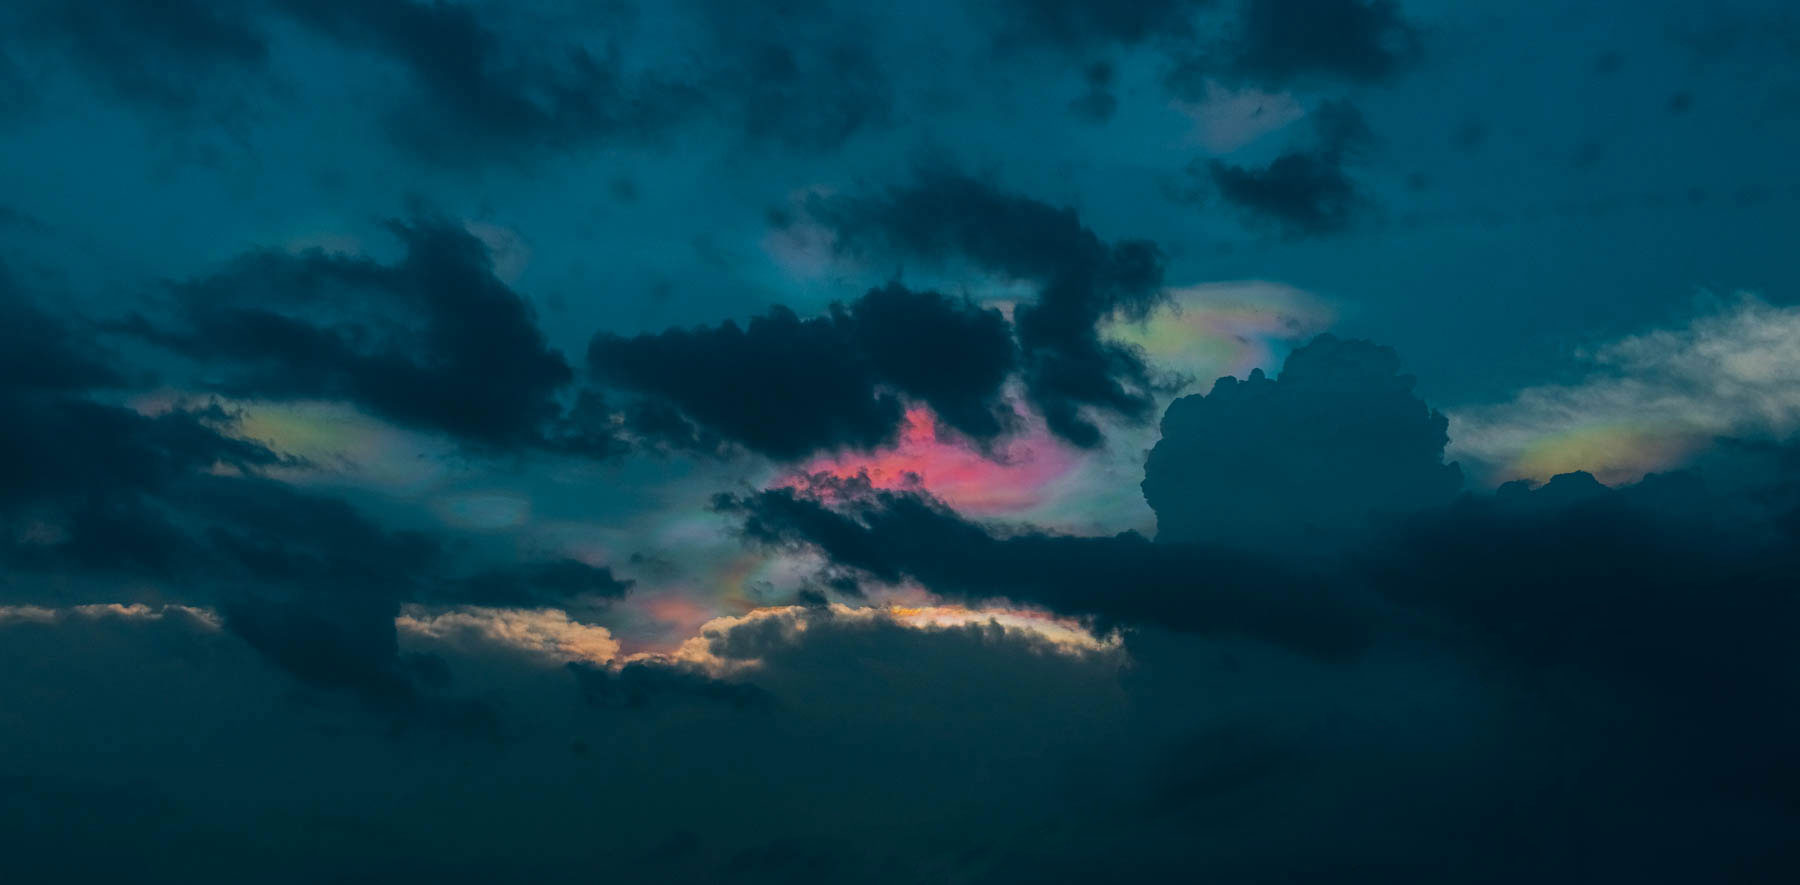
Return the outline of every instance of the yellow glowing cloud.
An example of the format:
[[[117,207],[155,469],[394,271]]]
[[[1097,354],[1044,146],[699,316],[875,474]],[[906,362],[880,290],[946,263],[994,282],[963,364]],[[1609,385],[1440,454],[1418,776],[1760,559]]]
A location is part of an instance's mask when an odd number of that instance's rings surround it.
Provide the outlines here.
[[[69,618],[80,618],[89,620],[116,619],[132,621],[157,621],[171,615],[183,617],[206,630],[216,631],[222,628],[222,619],[213,609],[174,604],[153,607],[142,603],[98,603],[56,608],[27,605],[13,606],[0,606],[0,624],[16,622],[54,623]]]
[[[1304,291],[1276,283],[1252,280],[1197,285],[1171,290],[1169,300],[1141,322],[1113,319],[1101,331],[1110,339],[1139,347],[1155,369],[1188,376],[1203,386],[1224,375],[1244,375],[1256,367],[1275,372],[1288,347],[1328,328],[1336,314],[1324,301]]]
[[[835,623],[889,623],[906,628],[929,631],[991,625],[1005,631],[1029,634],[1044,641],[1047,648],[1070,654],[1116,651],[1123,645],[1118,635],[1096,636],[1077,621],[1030,609],[988,608],[973,609],[957,605],[879,605],[854,607],[835,603],[821,609],[802,606],[776,606],[757,609],[742,615],[718,617],[703,624],[698,633],[667,653],[650,652],[631,655],[628,660],[664,661],[689,665],[719,676],[760,668],[762,661],[752,658],[723,658],[714,653],[714,641],[734,630],[752,624],[773,628],[785,641],[795,642],[821,617]]]
[[[600,664],[608,663],[618,656],[619,645],[606,628],[574,621],[563,610],[492,608],[468,606],[435,611],[419,605],[407,605],[395,621],[396,628],[404,637],[458,644],[472,640],[497,645],[559,661],[584,661]]]

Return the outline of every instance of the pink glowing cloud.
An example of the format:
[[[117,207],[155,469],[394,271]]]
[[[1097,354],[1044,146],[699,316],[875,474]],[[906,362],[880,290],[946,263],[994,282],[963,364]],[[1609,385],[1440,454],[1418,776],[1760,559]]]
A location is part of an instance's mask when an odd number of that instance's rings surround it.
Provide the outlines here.
[[[941,432],[934,414],[927,408],[915,405],[906,412],[906,425],[894,447],[871,453],[844,453],[816,458],[778,480],[777,484],[793,484],[818,473],[847,478],[865,474],[877,489],[923,489],[961,512],[979,515],[1007,515],[1029,510],[1047,501],[1051,486],[1079,466],[1079,454],[1052,437],[1036,418],[1028,418],[1026,429],[986,454]]]

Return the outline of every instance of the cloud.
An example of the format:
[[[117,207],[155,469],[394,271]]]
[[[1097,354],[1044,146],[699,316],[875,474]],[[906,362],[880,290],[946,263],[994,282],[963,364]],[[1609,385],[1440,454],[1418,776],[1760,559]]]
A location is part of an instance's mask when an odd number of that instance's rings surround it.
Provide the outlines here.
[[[945,598],[977,602],[996,598],[1045,607],[1061,614],[1095,616],[1101,624],[1149,624],[1207,635],[1248,636],[1323,656],[1344,655],[1361,645],[1363,625],[1348,600],[1335,598],[1301,568],[1220,547],[1154,544],[1133,532],[1105,538],[1055,535],[1029,529],[997,534],[922,494],[871,489],[865,482],[820,479],[811,489],[778,488],[744,496],[720,496],[716,506],[743,519],[745,537],[752,543],[817,549],[835,564],[886,583],[914,580]]]
[[[708,102],[752,142],[776,144],[811,156],[836,149],[856,136],[894,123],[900,99],[895,74],[884,65],[881,38],[889,22],[875,21],[868,7],[831,0],[801,0],[752,8],[726,0],[698,0],[686,14],[700,31],[702,69],[691,75]]]
[[[903,395],[928,405],[951,428],[977,441],[991,440],[1012,426],[1014,418],[1001,400],[1001,385],[1015,365],[1015,352],[1006,321],[998,311],[932,292],[917,292],[894,283],[871,291],[846,306],[835,305],[827,316],[803,319],[781,306],[741,327],[734,323],[636,336],[596,335],[589,347],[589,362],[598,379],[651,396],[680,412],[675,416],[651,407],[627,412],[632,428],[653,437],[687,444],[714,436],[777,459],[799,458],[817,450],[869,449],[893,440],[903,421]],[[691,420],[704,435],[686,427]]]
[[[1170,289],[1167,301],[1138,321],[1118,318],[1103,325],[1102,335],[1140,349],[1152,370],[1188,381],[1202,381],[1226,375],[1246,375],[1255,368],[1274,367],[1289,350],[1329,328],[1338,315],[1330,302],[1302,289],[1264,280],[1243,280],[1186,286]]]
[[[1414,378],[1401,374],[1399,356],[1391,348],[1325,334],[1291,353],[1275,380],[1254,369],[1247,379],[1219,378],[1209,394],[1185,396],[1169,405],[1162,422],[1162,438],[1148,454],[1142,489],[1158,520],[1158,541],[1217,543],[1258,548],[1334,542],[1346,532],[1361,531],[1372,512],[1404,513],[1446,503],[1462,489],[1461,469],[1443,461],[1448,420],[1413,393]]]
[[[440,598],[493,608],[525,608],[535,606],[553,606],[568,608],[578,605],[600,607],[625,596],[634,582],[617,578],[609,567],[591,565],[576,559],[561,559],[511,567],[490,569],[457,584],[436,586],[432,592]]]
[[[1251,87],[1235,90],[1210,79],[1204,79],[1194,102],[1177,104],[1184,112],[1195,120],[1198,138],[1202,146],[1214,154],[1229,153],[1304,117],[1306,109],[1288,92],[1271,93]]]
[[[118,385],[123,382],[122,375],[89,340],[79,335],[65,319],[48,313],[23,291],[0,263],[0,391],[35,390],[77,390]]]
[[[539,33],[526,38],[499,30],[480,6],[407,0],[276,0],[276,6],[295,22],[344,46],[377,54],[406,69],[425,101],[400,103],[394,112],[395,132],[401,143],[427,159],[453,163],[499,159],[514,161],[545,150],[559,151],[605,139],[643,140],[685,120],[700,98],[691,87],[653,75],[629,73],[616,48],[597,51],[565,34]],[[617,22],[605,22],[607,32],[617,32]]]
[[[836,248],[847,254],[918,259],[943,264],[967,263],[985,273],[1034,282],[1040,287],[1036,300],[1016,307],[1013,316],[1023,360],[1022,371],[1028,401],[1041,412],[1052,432],[1079,447],[1094,448],[1103,442],[1098,426],[1082,412],[1091,408],[1132,420],[1146,420],[1152,408],[1148,370],[1133,349],[1101,340],[1095,327],[1114,315],[1141,316],[1163,298],[1164,255],[1153,242],[1132,239],[1106,243],[1082,224],[1073,209],[1060,209],[963,174],[941,169],[925,169],[912,184],[869,195],[817,196],[807,203],[810,218],[833,232]]]
[[[1263,168],[1247,167],[1218,160],[1209,161],[1207,168],[1219,195],[1254,221],[1267,222],[1289,237],[1320,236],[1349,230],[1369,201],[1350,176],[1345,164],[1372,138],[1358,110],[1345,102],[1329,102],[1313,112],[1314,145],[1285,151]]]
[[[260,443],[241,437],[236,416],[217,404],[182,406],[150,414],[90,399],[89,384],[116,384],[121,375],[84,348],[66,325],[25,301],[22,292],[0,289],[0,313],[19,320],[25,346],[11,354],[20,364],[0,382],[0,407],[7,415],[0,437],[0,560],[26,580],[0,587],[0,604],[55,608],[67,602],[45,586],[44,576],[97,584],[131,575],[179,586],[173,604],[207,607],[223,627],[304,683],[348,693],[383,709],[444,715],[397,648],[393,620],[402,601],[445,587],[487,600],[517,593],[548,595],[565,602],[615,596],[625,588],[609,571],[577,563],[525,564],[468,578],[446,552],[443,539],[415,532],[386,530],[340,499],[307,494],[261,474],[293,463]],[[335,340],[342,345],[361,340],[340,325],[310,326],[246,306],[226,322],[201,312],[212,333],[262,333],[278,357],[299,355],[285,368],[336,383],[333,374],[398,370],[394,360],[377,357],[344,368],[311,357],[332,348],[280,350],[276,342]],[[313,276],[388,279],[389,267],[335,264],[313,253],[324,266],[282,265],[276,295],[312,291]],[[515,300],[462,319],[506,336],[505,320],[524,316]],[[154,582],[119,603],[118,613],[149,613],[131,606],[171,603]],[[412,307],[444,292],[391,285],[375,292]],[[480,340],[439,330],[426,341],[477,348]],[[194,296],[200,305],[258,294],[233,290]],[[219,346],[248,361],[250,341],[236,340]],[[530,341],[534,328],[515,326],[515,336]],[[300,297],[291,306],[317,306]]]
[[[1204,869],[1220,876],[1498,882],[1594,862],[1644,880],[1778,879],[1795,866],[1788,807],[1800,784],[1789,750],[1799,735],[1789,637],[1800,619],[1789,584],[1800,501],[1792,451],[1742,448],[1738,486],[1714,471],[1608,491],[1579,476],[1439,507],[1330,566],[1329,583],[1369,587],[1388,601],[1359,655],[1316,659],[1259,638],[1174,634],[1146,624],[1106,639],[1038,614],[807,606],[762,610],[708,624],[687,657],[618,661],[600,633],[554,612],[423,608],[404,611],[403,645],[432,651],[451,685],[492,702],[499,740],[469,740],[310,700],[299,702],[233,637],[175,617],[0,618],[0,694],[17,699],[0,734],[0,776],[18,798],[0,806],[15,870],[116,876],[120,864],[164,856],[162,869],[197,879],[257,832],[256,855],[304,879],[351,856],[368,866],[487,877],[509,868],[545,881],[578,881],[601,863],[624,877],[703,882],[757,871],[830,870],[865,882],[1112,875],[1143,881]],[[1128,598],[1157,547],[1139,539],[1090,598]],[[337,821],[330,846],[273,826],[299,812]],[[1012,555],[1000,543],[975,560],[1015,566],[1046,554]],[[1197,567],[1189,584],[1202,593],[1222,580],[1218,568]],[[197,839],[227,848],[166,854]],[[473,766],[505,776],[443,779]],[[906,558],[906,551],[880,544],[868,556]],[[899,847],[855,838],[878,828]],[[109,836],[103,854],[70,849]],[[1290,585],[1278,580],[1257,589],[1264,600]]]
[[[1225,45],[1232,69],[1245,76],[1276,84],[1308,78],[1328,77],[1360,82],[1384,82],[1406,69],[1421,53],[1421,33],[1406,19],[1395,0],[1243,0],[1239,18]]]
[[[1210,4],[1210,0],[1148,0],[1120,3],[1097,0],[1007,0],[1002,24],[996,24],[1002,43],[1032,42],[1066,49],[1095,49],[1111,44],[1126,46],[1193,34],[1195,14]]]
[[[574,378],[562,355],[548,347],[531,305],[497,278],[487,248],[472,234],[439,218],[425,217],[389,225],[407,252],[395,265],[312,250],[296,254],[264,250],[242,256],[220,272],[172,286],[169,317],[137,315],[119,328],[194,361],[206,386],[230,395],[274,399],[343,399],[399,424],[441,432],[481,448],[534,447],[609,452],[613,442],[558,422],[564,413],[557,396]]]
[[[1094,123],[1103,123],[1112,118],[1117,109],[1118,101],[1113,91],[1115,72],[1111,64],[1104,62],[1098,62],[1088,67],[1084,74],[1087,89],[1082,95],[1070,101],[1069,108],[1075,115]]]
[[[1585,376],[1574,382],[1524,388],[1507,401],[1452,410],[1450,421],[1452,449],[1458,456],[1480,463],[1494,480],[1525,478],[1543,480],[1556,473],[1586,468],[1609,481],[1630,481],[1652,471],[1681,465],[1719,435],[1780,440],[1800,426],[1800,308],[1773,306],[1751,295],[1741,295],[1681,327],[1628,336],[1581,353],[1588,366]]]
[[[53,48],[65,55],[102,89],[127,102],[145,105],[182,116],[213,112],[227,118],[243,113],[249,105],[232,92],[232,81],[258,80],[266,75],[270,51],[267,34],[257,18],[255,4],[216,3],[209,0],[173,0],[150,6],[130,0],[51,0],[47,2],[28,2],[15,10],[14,34],[34,37],[33,49]]]
[[[1026,427],[987,450],[974,450],[952,433],[941,432],[938,419],[925,407],[908,409],[904,426],[893,445],[866,452],[851,451],[818,456],[799,464],[782,481],[802,484],[807,478],[821,473],[841,478],[866,477],[875,487],[890,489],[920,488],[964,512],[988,516],[1019,513],[1049,502],[1060,482],[1082,467],[1081,453],[1049,434],[1039,421],[1025,420]]]
[[[572,621],[567,612],[552,608],[530,609],[465,606],[447,610],[432,610],[415,604],[402,608],[394,624],[404,637],[444,643],[487,643],[562,663],[576,661],[606,664],[618,656],[619,644],[604,627]]]

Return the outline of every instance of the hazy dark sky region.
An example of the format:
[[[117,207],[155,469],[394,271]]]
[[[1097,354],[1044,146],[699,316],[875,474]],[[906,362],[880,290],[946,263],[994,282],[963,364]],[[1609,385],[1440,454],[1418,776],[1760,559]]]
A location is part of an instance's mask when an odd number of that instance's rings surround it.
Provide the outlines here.
[[[1383,0],[14,0],[0,5],[0,874],[4,882],[1789,883],[1800,877],[1800,7],[1779,1],[1522,3]]]

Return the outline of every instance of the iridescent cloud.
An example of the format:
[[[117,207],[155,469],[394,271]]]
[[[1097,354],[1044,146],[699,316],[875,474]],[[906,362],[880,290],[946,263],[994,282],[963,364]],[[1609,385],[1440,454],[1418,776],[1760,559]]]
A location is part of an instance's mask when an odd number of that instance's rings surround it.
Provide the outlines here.
[[[1018,515],[1046,502],[1049,485],[1078,467],[1081,455],[1052,437],[1039,421],[1027,417],[1025,431],[1004,442],[995,452],[985,453],[948,434],[928,408],[916,405],[906,412],[906,424],[896,445],[874,453],[851,452],[815,458],[777,481],[789,485],[807,476],[823,473],[839,477],[866,476],[875,487],[885,489],[924,489],[961,512],[984,516]]]
[[[1323,300],[1300,289],[1273,282],[1250,280],[1200,284],[1171,290],[1167,302],[1141,321],[1112,320],[1103,331],[1107,338],[1139,347],[1156,370],[1186,377],[1203,388],[1222,375],[1244,376],[1254,368],[1276,371],[1288,350],[1330,327],[1336,312]]]
[[[1532,387],[1520,391],[1508,402],[1450,410],[1450,456],[1470,461],[1490,483],[1519,478],[1544,480],[1557,473],[1586,469],[1608,483],[1635,481],[1646,473],[1679,466],[1709,439],[1726,434],[1779,439],[1800,428],[1800,307],[1776,307],[1747,294],[1700,316],[1686,326],[1630,336],[1580,354],[1590,366],[1587,377],[1575,383]]]

